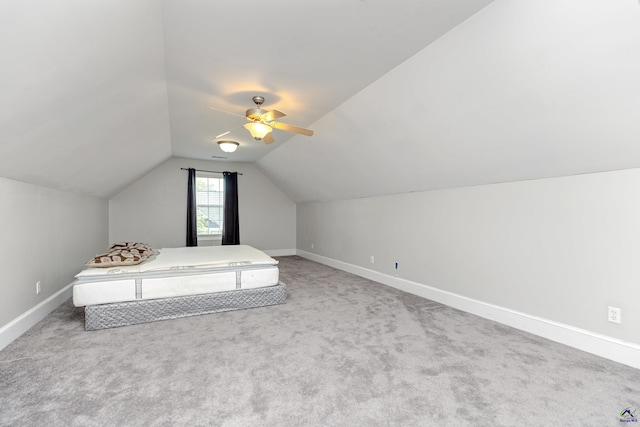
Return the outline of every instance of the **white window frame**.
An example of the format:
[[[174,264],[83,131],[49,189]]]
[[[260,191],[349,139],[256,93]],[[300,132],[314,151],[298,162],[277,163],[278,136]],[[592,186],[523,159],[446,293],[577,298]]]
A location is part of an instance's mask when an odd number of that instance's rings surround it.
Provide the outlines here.
[[[205,242],[212,245],[216,245],[221,244],[222,236],[222,227],[219,234],[197,234],[198,241]],[[223,175],[219,173],[215,173],[207,172],[196,171],[196,195],[197,193],[197,184],[198,178],[212,178],[220,180],[223,188]],[[221,203],[220,207],[221,211],[221,219],[224,214],[224,187],[223,189]],[[196,196],[196,209],[200,206]]]

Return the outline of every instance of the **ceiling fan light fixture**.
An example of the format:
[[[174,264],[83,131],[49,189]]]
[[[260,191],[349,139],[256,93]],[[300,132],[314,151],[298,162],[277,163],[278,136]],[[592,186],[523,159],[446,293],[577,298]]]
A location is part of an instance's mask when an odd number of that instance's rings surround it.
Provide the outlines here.
[[[223,152],[230,153],[235,152],[239,145],[239,143],[234,141],[224,140],[223,141],[219,141],[217,142],[220,148]]]
[[[253,138],[257,140],[261,140],[262,139],[273,130],[270,126],[259,122],[251,122],[253,123],[248,123],[243,126],[250,132],[250,133]]]

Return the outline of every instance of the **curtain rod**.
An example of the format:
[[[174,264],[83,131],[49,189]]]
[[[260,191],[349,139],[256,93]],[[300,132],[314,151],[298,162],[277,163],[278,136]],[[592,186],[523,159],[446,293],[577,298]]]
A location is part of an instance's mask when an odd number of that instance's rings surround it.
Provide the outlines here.
[[[221,174],[225,172],[213,171],[203,170],[195,169],[196,171],[201,172],[215,173],[219,173]],[[187,170],[190,168],[181,168],[181,170]],[[243,175],[243,173],[237,172],[235,172],[239,175]]]

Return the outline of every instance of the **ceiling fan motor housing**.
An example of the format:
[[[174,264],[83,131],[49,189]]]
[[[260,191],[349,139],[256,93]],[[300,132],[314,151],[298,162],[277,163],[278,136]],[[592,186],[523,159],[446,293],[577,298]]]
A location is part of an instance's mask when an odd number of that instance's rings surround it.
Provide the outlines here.
[[[252,120],[260,120],[260,116],[261,116],[269,111],[259,108],[265,101],[264,97],[260,96],[253,96],[252,101],[256,104],[256,108],[251,108],[246,111],[246,117]]]
[[[260,117],[269,111],[258,108],[253,108],[251,109],[246,110],[246,117],[252,120],[260,120]]]

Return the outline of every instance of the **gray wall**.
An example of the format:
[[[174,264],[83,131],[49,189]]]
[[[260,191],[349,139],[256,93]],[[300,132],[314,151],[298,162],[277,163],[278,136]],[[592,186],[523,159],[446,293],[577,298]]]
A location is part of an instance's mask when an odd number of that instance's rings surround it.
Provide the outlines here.
[[[0,212],[0,223],[2,238],[0,249],[0,268],[2,272],[0,286],[0,328],[73,281],[75,275],[89,258],[103,249],[107,243],[108,202],[104,199],[56,190],[0,177],[0,198],[2,205]],[[36,294],[35,281],[41,281],[42,289],[41,294]]]
[[[299,204],[297,212],[297,248],[302,250],[427,285],[474,299],[635,343],[640,343],[640,312],[634,307],[640,296],[640,169],[567,177],[336,201]],[[607,305],[621,307],[623,323],[619,325],[607,322]],[[395,262],[399,263],[398,271],[393,270]],[[369,261],[373,254],[375,263]]]
[[[163,163],[124,190],[109,201],[109,242],[128,240],[144,241],[157,248],[168,247],[180,247],[185,245],[186,225],[186,202],[187,172],[180,168],[193,167],[197,169],[216,171],[236,171],[244,173],[238,179],[240,227],[241,243],[256,247],[262,250],[295,250],[295,237],[296,205],[252,164],[206,161],[173,157]]]

